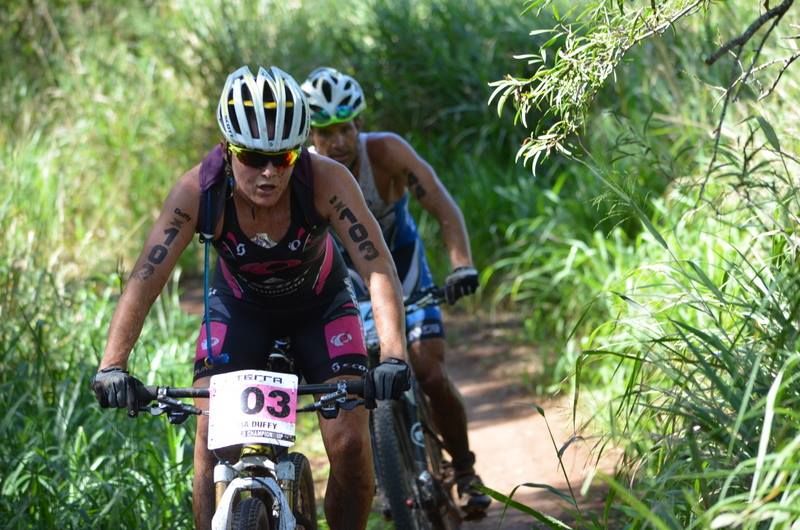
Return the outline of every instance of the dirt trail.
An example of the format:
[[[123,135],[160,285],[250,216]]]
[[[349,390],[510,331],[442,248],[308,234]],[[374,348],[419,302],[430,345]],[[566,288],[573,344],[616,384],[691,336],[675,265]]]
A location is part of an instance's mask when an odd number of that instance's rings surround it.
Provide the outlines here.
[[[463,396],[469,420],[469,440],[477,459],[476,469],[488,487],[507,495],[516,487],[525,483],[545,484],[568,493],[566,474],[582,510],[599,510],[606,494],[594,486],[585,497],[580,496],[581,486],[591,467],[591,456],[585,443],[572,444],[563,455],[564,470],[560,469],[554,446],[560,447],[572,434],[572,424],[568,401],[545,399],[532,395],[523,384],[523,376],[536,373],[536,354],[532,347],[518,345],[515,338],[521,325],[520,319],[512,315],[478,315],[456,312],[445,315],[448,342],[447,369]],[[514,509],[504,510],[500,503],[494,501],[485,519],[463,523],[462,530],[525,530],[547,528],[531,516]],[[522,486],[514,493],[513,500],[572,525],[574,510],[565,502],[543,489]],[[186,312],[202,314],[202,291],[197,287],[185,287],[180,301]],[[312,459],[312,467],[320,469],[327,469],[327,461],[322,457]],[[325,477],[316,474],[317,488],[320,498],[325,490]],[[536,411],[536,404],[544,410],[547,420]]]
[[[572,423],[568,399],[542,399],[531,394],[523,385],[523,376],[536,373],[536,355],[532,347],[516,345],[514,338],[521,324],[519,318],[511,315],[502,315],[491,318],[487,315],[447,314],[446,319],[448,339],[447,367],[452,378],[462,393],[468,414],[470,444],[477,457],[477,470],[488,487],[507,495],[518,485],[526,483],[545,484],[568,493],[567,476],[582,510],[596,509],[603,504],[604,492],[593,487],[585,497],[580,496],[581,485],[592,467],[591,455],[585,443],[572,444],[563,455],[564,470],[560,469],[555,447],[560,447],[572,436]],[[522,486],[515,492],[513,498],[524,505],[572,524],[574,511],[554,494],[543,489]],[[462,526],[462,530],[547,528],[529,515],[510,508],[503,516],[503,506],[494,502],[487,517],[481,521],[467,522]],[[546,420],[536,409],[537,405],[544,410]]]

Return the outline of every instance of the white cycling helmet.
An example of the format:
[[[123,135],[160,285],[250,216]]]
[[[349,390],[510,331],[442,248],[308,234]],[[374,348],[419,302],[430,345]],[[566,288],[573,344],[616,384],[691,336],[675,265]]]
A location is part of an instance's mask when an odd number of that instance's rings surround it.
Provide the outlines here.
[[[308,100],[311,111],[311,125],[315,127],[325,127],[337,123],[347,122],[353,119],[366,108],[364,94],[358,82],[353,78],[330,67],[320,67],[311,72],[301,86]]]
[[[307,100],[294,78],[282,70],[274,66],[267,69],[260,67],[255,77],[247,66],[243,66],[228,76],[220,97],[217,113],[218,124],[224,136],[229,143],[245,148],[269,152],[285,151],[299,147],[307,141],[310,125],[310,114]]]

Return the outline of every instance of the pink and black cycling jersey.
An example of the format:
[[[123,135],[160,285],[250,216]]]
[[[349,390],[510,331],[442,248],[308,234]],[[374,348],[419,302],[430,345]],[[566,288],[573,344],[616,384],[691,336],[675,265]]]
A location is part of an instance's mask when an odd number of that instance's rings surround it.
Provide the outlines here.
[[[328,226],[313,207],[313,177],[309,153],[303,150],[290,178],[290,226],[281,240],[263,245],[252,240],[241,230],[229,182],[219,204],[223,209],[221,234],[211,242],[219,254],[209,296],[210,339],[206,337],[207,326],[201,325],[197,342],[194,369],[195,379],[220,373],[244,369],[262,369],[275,340],[288,340],[297,371],[310,383],[321,382],[340,375],[359,375],[366,371],[366,350],[357,305],[344,261],[328,230]],[[222,163],[221,152],[218,148],[205,159],[215,171],[226,173],[229,169]],[[211,363],[207,349],[210,343],[214,358],[227,357],[226,363]],[[200,218],[205,214],[201,206]]]
[[[261,298],[270,299],[270,303],[279,303],[286,309],[305,306],[329,295],[331,285],[335,289],[341,288],[340,279],[346,276],[344,262],[325,225],[310,226],[305,219],[296,197],[296,188],[292,186],[291,224],[283,238],[270,248],[266,248],[250,239],[240,228],[232,196],[226,200],[222,235],[212,242],[219,255],[213,286],[217,289],[227,290],[236,298]]]

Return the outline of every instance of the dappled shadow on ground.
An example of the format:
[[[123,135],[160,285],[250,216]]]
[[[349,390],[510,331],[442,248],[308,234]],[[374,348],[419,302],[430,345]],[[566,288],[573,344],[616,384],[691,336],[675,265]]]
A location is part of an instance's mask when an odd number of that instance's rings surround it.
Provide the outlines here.
[[[574,528],[580,528],[581,520],[578,514],[601,513],[606,494],[604,487],[592,485],[584,497],[579,496],[582,484],[596,468],[592,448],[593,440],[576,439],[568,399],[535,396],[525,382],[535,377],[541,366],[535,347],[519,342],[521,319],[515,315],[473,315],[462,313],[448,313],[446,319],[448,334],[447,369],[463,397],[468,415],[470,445],[477,457],[476,468],[487,486],[507,496],[517,486],[527,483],[539,485],[532,487],[521,486],[514,494],[514,501],[562,521]],[[464,530],[548,528],[530,515],[511,508],[505,511],[500,503],[494,503],[485,520],[465,523]],[[563,500],[544,485],[577,499],[577,507]],[[614,469],[610,462],[599,467],[607,473]]]
[[[481,318],[463,313],[452,313],[447,315],[448,344],[447,361],[448,371],[464,395],[473,428],[478,428],[498,422],[503,423],[510,420],[537,415],[537,399],[523,383],[525,378],[530,378],[540,370],[536,351],[529,345],[517,344],[521,322],[520,317],[508,315]]]

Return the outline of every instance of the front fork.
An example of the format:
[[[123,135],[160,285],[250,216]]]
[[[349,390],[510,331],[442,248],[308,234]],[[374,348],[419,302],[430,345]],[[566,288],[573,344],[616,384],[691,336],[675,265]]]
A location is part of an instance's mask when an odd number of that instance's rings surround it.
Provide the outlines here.
[[[278,483],[286,498],[288,505],[294,509],[295,507],[294,491],[295,471],[295,467],[293,462],[289,460],[281,460],[276,467],[276,475]]]
[[[214,478],[215,492],[215,508],[219,506],[222,497],[226,489],[232,480],[237,476],[237,472],[228,464],[220,461],[215,465],[213,474]]]
[[[295,468],[293,462],[289,460],[282,460],[275,466],[275,474],[277,482],[283,493],[289,506],[293,508],[295,504],[294,493]],[[218,507],[225,491],[230,484],[240,473],[226,462],[220,461],[214,466],[215,503],[215,507]]]

